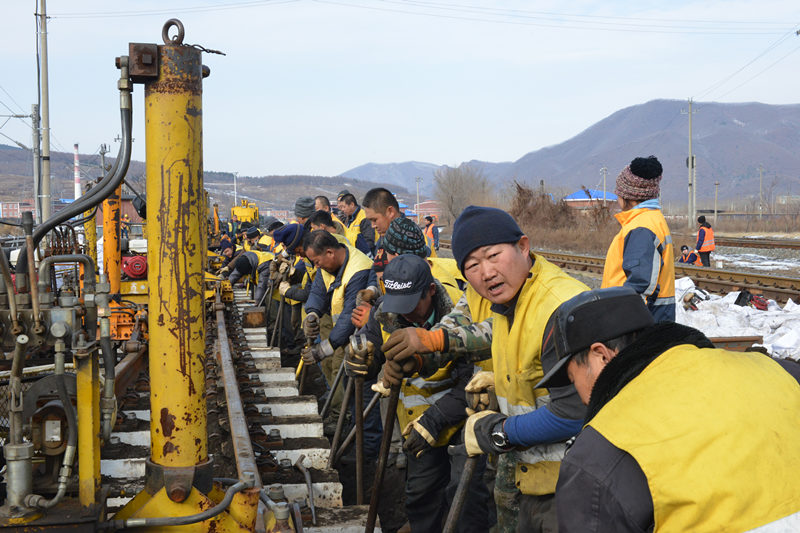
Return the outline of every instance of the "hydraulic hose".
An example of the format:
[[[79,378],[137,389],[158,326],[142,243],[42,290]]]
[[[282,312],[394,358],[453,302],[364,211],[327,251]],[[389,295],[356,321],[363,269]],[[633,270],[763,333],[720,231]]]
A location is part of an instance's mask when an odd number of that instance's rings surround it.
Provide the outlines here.
[[[121,73],[119,81],[122,140],[119,152],[113,167],[104,177],[99,184],[62,211],[55,214],[41,224],[33,233],[33,246],[37,247],[44,236],[56,226],[85,211],[97,205],[110,195],[122,182],[127,172],[131,157],[132,131],[132,110],[131,87],[128,70],[127,57],[122,57],[120,63]],[[27,256],[23,249],[18,262],[17,272],[27,272]]]
[[[229,507],[232,500],[235,494],[249,488],[253,488],[255,481],[255,477],[251,474],[248,480],[238,482],[228,488],[223,499],[217,505],[197,514],[175,517],[135,518],[123,520],[113,520],[100,525],[105,529],[125,530],[129,528],[148,527],[159,527],[176,526],[192,524],[204,521],[212,518],[220,514]]]
[[[25,499],[26,506],[47,509],[54,507],[61,501],[66,493],[77,449],[77,418],[75,409],[68,395],[64,377],[65,355],[64,351],[57,351],[55,358],[55,372],[58,395],[66,413],[68,424],[68,437],[67,446],[59,474],[57,494],[49,500],[40,495],[30,494]]]

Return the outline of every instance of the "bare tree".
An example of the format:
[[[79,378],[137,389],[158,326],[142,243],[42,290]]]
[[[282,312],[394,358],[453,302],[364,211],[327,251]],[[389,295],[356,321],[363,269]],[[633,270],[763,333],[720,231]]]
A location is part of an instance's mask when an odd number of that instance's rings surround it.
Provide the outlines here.
[[[496,202],[488,180],[481,170],[467,165],[463,165],[457,168],[445,167],[439,169],[434,173],[435,185],[435,198],[442,204],[445,216],[449,219],[448,223],[454,221],[466,206],[474,204],[481,205],[492,205]]]

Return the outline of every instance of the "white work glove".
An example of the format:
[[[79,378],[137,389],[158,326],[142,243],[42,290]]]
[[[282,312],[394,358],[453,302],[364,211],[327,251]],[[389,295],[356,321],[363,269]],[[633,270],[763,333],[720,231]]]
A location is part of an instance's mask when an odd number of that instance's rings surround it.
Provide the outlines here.
[[[465,387],[465,391],[467,403],[466,413],[471,416],[477,412],[489,409],[493,410],[497,410],[497,400],[495,394],[495,377],[493,372],[485,371],[479,371],[473,376]]]
[[[279,286],[279,293],[281,296],[285,296],[286,292],[291,288],[291,284],[287,281],[282,281]]]

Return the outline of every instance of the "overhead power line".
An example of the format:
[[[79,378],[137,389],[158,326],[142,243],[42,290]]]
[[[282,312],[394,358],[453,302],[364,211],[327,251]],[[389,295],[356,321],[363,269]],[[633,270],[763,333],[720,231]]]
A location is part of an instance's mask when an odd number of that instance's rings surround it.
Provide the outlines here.
[[[372,11],[407,14],[434,18],[486,23],[565,29],[633,33],[663,34],[723,35],[744,36],[775,35],[778,31],[778,23],[760,23],[764,27],[735,22],[733,26],[725,26],[726,21],[720,21],[713,26],[708,26],[709,21],[703,21],[707,26],[692,27],[684,21],[671,21],[661,18],[662,24],[654,24],[660,19],[626,19],[622,17],[594,17],[555,13],[543,13],[538,15],[520,14],[511,11],[503,12],[487,12],[471,7],[455,7],[451,4],[440,4],[432,2],[385,0],[380,0],[382,5],[378,5],[373,1],[368,4],[344,0],[313,0],[319,3]],[[430,10],[449,11],[452,13],[434,12]],[[783,22],[782,27],[787,27]]]
[[[48,18],[75,19],[108,18],[142,16],[167,15],[183,13],[189,13],[219,11],[286,4],[300,1],[298,0],[249,0],[243,1],[183,7],[174,7],[162,9],[148,10],[110,11],[78,12],[71,12],[51,13]]]
[[[703,98],[717,89],[722,86],[751,65],[763,57],[776,48],[792,36],[797,34],[793,27],[792,30],[784,34],[771,44],[764,50],[755,56],[755,57],[731,74],[720,80],[708,87],[696,96],[697,100]]]

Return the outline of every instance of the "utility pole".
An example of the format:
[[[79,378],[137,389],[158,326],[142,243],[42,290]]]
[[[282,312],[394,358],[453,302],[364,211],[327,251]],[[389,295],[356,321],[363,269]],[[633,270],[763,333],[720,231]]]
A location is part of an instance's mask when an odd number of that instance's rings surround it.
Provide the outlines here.
[[[761,163],[759,166],[759,219],[762,219],[763,213],[763,166]]]
[[[41,220],[45,221],[50,217],[52,204],[51,199],[50,149],[49,97],[49,77],[48,72],[46,0],[39,0],[40,4],[38,15],[40,19],[39,34],[41,65],[40,64],[41,78],[41,125],[42,137],[41,170],[42,183],[41,188]]]
[[[605,206],[606,202],[606,184],[607,168],[604,166],[600,169],[603,177],[603,206]]]
[[[717,210],[718,190],[719,182],[715,181],[714,185],[715,185],[714,209],[714,224],[716,228],[717,222]]]
[[[237,188],[238,172],[234,172],[234,207],[239,205],[238,204],[238,193]]]
[[[42,221],[41,202],[40,198],[41,176],[40,138],[39,109],[39,104],[32,104],[31,108],[32,130],[33,173],[34,185],[34,196],[33,200],[34,206],[35,223],[40,224]]]
[[[419,176],[418,175],[415,179],[416,183],[416,203],[414,211],[417,213],[417,221],[419,224],[419,213],[420,195],[419,191],[423,178]]]
[[[102,178],[109,169],[106,166],[105,160],[105,156],[109,151],[109,147],[105,144],[101,144],[99,151],[100,156],[101,160]]]
[[[688,111],[682,111],[682,114],[688,114],[689,138],[689,154],[687,159],[688,177],[688,219],[687,224],[689,228],[693,228],[696,211],[696,207],[695,203],[696,197],[695,193],[696,187],[696,176],[694,171],[696,163],[692,148],[692,114],[693,116],[692,105],[693,101],[690,97],[688,100]]]

